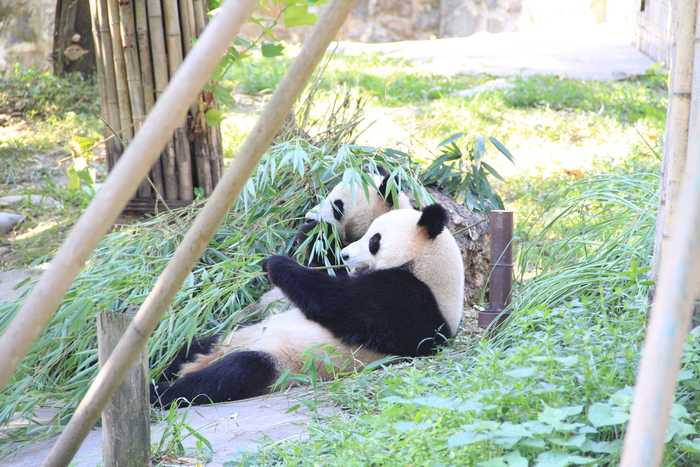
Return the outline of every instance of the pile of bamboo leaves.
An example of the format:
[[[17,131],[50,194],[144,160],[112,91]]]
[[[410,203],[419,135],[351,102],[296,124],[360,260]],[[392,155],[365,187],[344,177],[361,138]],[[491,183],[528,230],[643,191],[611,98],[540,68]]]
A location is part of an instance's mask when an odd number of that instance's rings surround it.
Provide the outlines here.
[[[293,139],[276,144],[265,156],[235,206],[179,292],[149,343],[153,374],[157,375],[180,347],[194,336],[229,331],[237,322],[248,318],[242,310],[258,299],[268,286],[261,273],[261,260],[273,254],[301,255],[293,245],[293,240],[306,212],[321,200],[330,188],[341,181],[356,187],[356,197],[364,196],[374,183],[370,174],[375,173],[377,164],[386,167],[394,173],[398,182],[389,188],[412,191],[417,200],[430,199],[417,178],[418,167],[407,163],[399,153],[374,151],[371,147],[345,146],[332,153],[303,139]],[[51,423],[26,425],[4,435],[12,440],[26,440],[51,433],[71,414],[97,372],[97,350],[95,317],[102,309],[127,313],[137,310],[146,297],[182,239],[197,212],[197,205],[174,212],[167,212],[109,235],[103,240],[63,301],[41,338],[33,347],[0,397],[0,425],[4,425],[17,415],[33,421],[37,408],[56,409]],[[21,300],[0,305],[0,333],[4,331],[21,304]]]

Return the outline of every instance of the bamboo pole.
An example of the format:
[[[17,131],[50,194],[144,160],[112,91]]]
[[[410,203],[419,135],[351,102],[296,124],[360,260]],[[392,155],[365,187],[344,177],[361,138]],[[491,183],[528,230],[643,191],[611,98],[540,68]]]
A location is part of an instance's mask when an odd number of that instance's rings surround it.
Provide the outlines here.
[[[658,213],[656,227],[654,251],[652,261],[652,280],[657,283],[664,250],[668,249],[670,228],[685,169],[688,139],[688,128],[693,71],[693,42],[687,38],[694,37],[697,0],[679,0],[678,11],[684,13],[678,15],[678,21],[671,52],[672,60],[672,69],[669,86],[669,97],[662,163]]]
[[[44,463],[45,467],[67,465],[98,418],[101,411],[143,347],[186,277],[207,246],[279,129],[321,58],[355,3],[354,0],[335,0],[327,6],[273,95],[268,105],[210,198],[195,221],[124,335],[101,370]],[[191,56],[210,55],[216,57],[206,72],[211,73],[224,51],[220,48],[216,49],[209,45],[209,37],[220,38],[224,33],[219,26],[222,22],[229,32],[225,37],[229,44],[232,39],[230,31],[238,32],[240,24],[232,26],[227,14],[233,2],[229,1],[224,5],[205,31],[185,63],[197,63]],[[149,118],[122,158],[135,152],[132,148],[141,142],[140,135],[148,133],[145,126],[158,119]],[[179,87],[173,90],[174,79],[165,96],[176,98]],[[256,5],[257,1],[250,1],[249,7],[244,13],[246,19]],[[207,77],[197,81],[197,87],[190,83],[190,89],[200,89]],[[175,128],[176,121],[171,119],[169,129]],[[160,109],[157,103],[152,116],[159,115],[154,112]],[[180,98],[180,103],[188,103],[185,99]],[[122,169],[124,163],[114,169]],[[98,193],[104,193],[105,187]],[[177,78],[185,73],[178,73]]]
[[[133,7],[131,1],[119,1],[119,25],[126,69],[128,90],[129,98],[134,126],[134,132],[138,131],[145,114],[144,92],[142,84],[142,75],[137,44],[135,18]],[[142,198],[149,198],[151,195],[151,185],[148,180],[144,180],[139,187],[137,191],[137,197]]]
[[[674,147],[678,142],[672,142],[676,129],[680,134],[679,138],[688,138],[684,152],[679,154],[664,151],[664,163],[667,157],[682,157],[684,174],[677,179],[681,181],[678,198],[667,197],[669,232],[664,232],[665,244],[663,254],[659,259],[657,285],[639,371],[620,463],[621,467],[658,467],[663,460],[664,444],[670,410],[674,397],[678,372],[700,278],[700,205],[700,29],[700,11],[697,0],[683,0],[678,4],[679,22],[676,37],[677,46],[674,61],[673,84],[684,77],[676,75],[690,60],[692,67],[686,70],[692,78],[692,83],[680,97],[681,107],[690,101],[685,121],[673,113],[674,126],[667,125],[667,137],[665,144]],[[689,47],[695,38],[694,51]],[[674,108],[680,101],[673,99]],[[672,165],[678,161],[668,161]]]
[[[195,33],[197,37],[201,34],[206,24],[206,12],[203,4],[203,0],[194,0],[193,5],[194,13],[195,29]]]
[[[167,56],[166,37],[164,27],[164,22],[160,0],[147,0],[148,21],[152,55],[155,90],[155,96],[157,100],[164,91],[168,84],[169,77]],[[175,166],[175,159],[174,144],[171,138],[161,153],[160,161],[164,188],[160,193],[168,200],[177,200],[177,180]]]
[[[100,25],[97,7],[97,0],[89,0],[89,5],[91,13],[91,29],[93,34],[93,38],[95,51],[97,73],[99,88],[100,100],[102,117],[105,122],[111,123],[111,119],[109,105],[109,100],[107,92],[107,84],[105,67],[100,32]],[[112,167],[109,162],[110,143],[106,143],[107,151],[108,167]],[[104,136],[107,137],[107,125],[104,125]]]
[[[155,103],[155,91],[154,74],[150,42],[149,37],[149,25],[146,1],[136,1],[134,4],[134,14],[135,18],[141,76],[143,88],[144,106],[145,113],[148,113]],[[164,196],[164,185],[161,161],[157,160],[151,169],[149,176],[153,184],[153,188],[157,193],[155,198]]]
[[[129,97],[127,75],[119,24],[120,20],[119,13],[119,8],[117,0],[106,0],[107,8],[114,66],[116,79],[116,86],[120,118],[120,126],[122,130],[121,137],[123,141],[128,143],[133,136],[130,101]]]
[[[105,78],[106,100],[109,111],[106,120],[111,130],[117,133],[121,132],[121,124],[113,56],[106,1],[104,0],[91,0],[91,16],[97,21],[100,41],[95,41],[95,46],[98,47],[103,60],[97,60],[102,62],[104,68]],[[112,138],[107,145],[107,155],[108,169],[111,170],[120,154],[123,149],[119,138]]]
[[[163,147],[187,109],[189,99],[194,98],[208,79],[240,28],[257,5],[257,0],[228,0],[220,10],[217,19],[212,21],[200,40],[198,46],[171,81],[166,91],[156,104],[137,135],[109,174],[103,186],[74,226],[53,260],[50,267],[44,272],[21,308],[0,338],[0,390],[5,386],[22,359],[45,327],[69,286],[92,251],[121,212]]]
[[[193,19],[188,3],[188,0],[178,0],[178,6],[182,44],[182,49],[185,55],[189,52],[192,46],[192,39],[194,36],[194,29],[190,23],[190,19]]]
[[[186,117],[185,116],[174,133],[174,146],[177,180],[178,194],[177,199],[184,200],[190,200],[194,199],[193,191],[190,148]],[[178,9],[178,0],[163,0],[162,4],[166,36],[166,41],[170,75],[173,75],[182,62],[182,37]],[[187,104],[191,105],[195,98]]]

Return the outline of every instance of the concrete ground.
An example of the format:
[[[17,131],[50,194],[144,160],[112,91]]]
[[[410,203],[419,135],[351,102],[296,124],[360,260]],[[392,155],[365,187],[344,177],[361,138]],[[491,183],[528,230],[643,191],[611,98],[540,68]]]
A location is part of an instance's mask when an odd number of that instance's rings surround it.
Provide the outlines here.
[[[487,73],[500,76],[541,73],[556,74],[582,79],[617,79],[643,72],[654,63],[634,48],[621,26],[605,24],[558,33],[549,31],[497,34],[479,33],[467,38],[446,39],[379,44],[342,43],[340,47],[348,54],[358,54],[364,52],[383,52],[392,57],[404,58],[421,64],[429,71],[446,75]],[[255,449],[262,438],[277,440],[302,437],[307,414],[298,412],[285,413],[288,408],[296,403],[297,393],[219,405],[190,411],[187,421],[212,443],[215,453],[212,465],[220,465],[240,449]],[[2,465],[9,467],[27,467],[42,464],[55,440],[36,442],[22,451],[12,461],[5,461]],[[81,467],[97,465],[101,458],[101,429],[93,429],[75,459]],[[19,293],[14,287],[36,271],[13,272],[0,274],[0,301],[5,301]],[[194,439],[188,439],[185,445],[194,446]],[[332,411],[332,407],[324,407],[322,411]]]

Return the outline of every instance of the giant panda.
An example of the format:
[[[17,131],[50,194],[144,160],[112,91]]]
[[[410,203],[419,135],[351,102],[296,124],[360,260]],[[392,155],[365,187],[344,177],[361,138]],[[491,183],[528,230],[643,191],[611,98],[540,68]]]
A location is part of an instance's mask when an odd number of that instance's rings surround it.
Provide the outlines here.
[[[199,404],[243,399],[267,393],[283,371],[300,372],[305,362],[304,351],[326,343],[335,349],[332,359],[335,367],[329,371],[325,365],[318,365],[317,375],[327,379],[339,365],[349,361],[349,369],[356,369],[389,355],[412,357],[431,355],[440,344],[456,334],[462,314],[464,273],[461,254],[456,242],[447,228],[448,213],[441,205],[433,204],[420,211],[405,209],[391,211],[377,218],[362,238],[342,249],[343,260],[356,271],[348,276],[333,277],[322,271],[310,269],[285,256],[276,255],[269,258],[263,267],[270,282],[283,291],[294,306],[288,310],[271,316],[260,323],[237,329],[212,350],[184,366],[180,377],[172,383],[162,383],[153,388],[151,402],[157,406],[185,403]]]
[[[324,253],[314,252],[311,243],[306,250],[304,264],[310,267],[339,266],[343,263],[336,255],[336,251],[359,239],[367,230],[372,222],[381,215],[394,209],[408,209],[412,207],[408,196],[400,191],[389,190],[391,175],[385,167],[377,166],[378,175],[373,176],[377,190],[369,189],[369,199],[362,190],[358,189],[353,197],[353,188],[348,184],[339,183],[335,185],[321,203],[312,208],[305,216],[306,223],[301,226],[295,240],[295,244],[301,244],[307,239],[310,232],[321,222],[334,225],[337,233],[336,243],[331,242]],[[280,289],[274,288],[268,291],[256,302],[248,306],[244,311],[244,315],[266,311],[280,311],[286,309],[289,302]],[[333,270],[335,275],[347,275],[347,268],[338,268]],[[330,238],[330,231],[325,231],[326,238]]]

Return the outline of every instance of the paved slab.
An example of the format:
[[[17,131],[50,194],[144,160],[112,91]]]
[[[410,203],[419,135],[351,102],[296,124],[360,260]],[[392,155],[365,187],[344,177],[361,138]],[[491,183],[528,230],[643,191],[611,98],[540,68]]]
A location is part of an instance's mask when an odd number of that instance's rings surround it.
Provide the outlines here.
[[[290,408],[298,404],[299,397],[304,395],[304,390],[298,389],[286,394],[277,394],[265,397],[211,406],[190,408],[178,410],[179,416],[184,417],[184,423],[209,441],[215,449],[208,467],[219,467],[233,458],[240,457],[243,451],[256,450],[264,442],[273,442],[289,439],[302,439],[307,437],[306,428],[310,419],[309,411],[303,408],[287,413]],[[13,459],[2,462],[2,467],[29,467],[40,466],[47,457],[57,438],[35,442],[20,451]],[[102,428],[96,428],[91,431],[74,458],[72,467],[95,467],[102,459]],[[194,457],[197,439],[192,435],[182,441],[186,451],[185,455],[177,460],[177,465],[196,465]],[[152,425],[151,444],[158,443],[163,434],[164,423]],[[322,414],[327,414],[336,409],[321,404],[317,411]],[[182,429],[183,436],[188,432]],[[178,423],[183,419],[178,418]]]
[[[391,57],[407,59],[422,65],[427,71],[450,76],[461,73],[468,74],[488,73],[498,76],[545,74],[564,75],[573,78],[603,80],[623,78],[635,74],[641,73],[654,64],[652,60],[637,50],[632,43],[632,37],[626,24],[604,23],[596,25],[560,30],[545,30],[494,34],[485,32],[480,32],[465,38],[456,38],[371,44],[344,42],[338,48],[348,54],[359,54],[365,52],[382,52]]]

